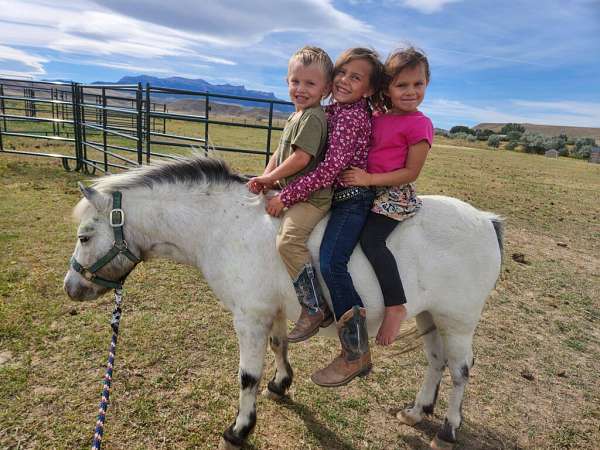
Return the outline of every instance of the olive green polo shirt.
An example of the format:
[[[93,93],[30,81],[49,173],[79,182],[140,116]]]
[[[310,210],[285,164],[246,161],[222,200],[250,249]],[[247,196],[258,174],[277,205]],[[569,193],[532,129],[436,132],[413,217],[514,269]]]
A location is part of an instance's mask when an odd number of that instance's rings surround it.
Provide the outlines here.
[[[312,156],[307,166],[295,174],[280,180],[280,184],[284,187],[295,179],[314,170],[324,158],[327,139],[327,122],[325,113],[319,105],[302,111],[291,114],[288,118],[277,149],[277,162],[278,166],[290,156],[298,148],[304,151]],[[332,189],[330,187],[314,191],[307,201],[317,207],[326,207],[331,203]]]

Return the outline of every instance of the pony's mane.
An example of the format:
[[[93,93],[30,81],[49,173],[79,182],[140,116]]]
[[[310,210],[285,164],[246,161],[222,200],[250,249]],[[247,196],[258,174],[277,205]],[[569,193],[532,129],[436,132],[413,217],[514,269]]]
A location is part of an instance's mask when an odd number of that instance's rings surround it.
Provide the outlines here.
[[[248,179],[233,172],[223,160],[202,157],[193,157],[139,167],[125,172],[100,178],[93,184],[94,188],[106,192],[143,187],[151,189],[156,185],[163,184],[209,184],[245,183]]]

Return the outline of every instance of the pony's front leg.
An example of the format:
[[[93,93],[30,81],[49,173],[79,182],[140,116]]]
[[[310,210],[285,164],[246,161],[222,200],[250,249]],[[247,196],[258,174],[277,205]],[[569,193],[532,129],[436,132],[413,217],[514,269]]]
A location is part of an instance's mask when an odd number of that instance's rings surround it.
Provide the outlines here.
[[[269,340],[270,348],[274,352],[275,360],[276,370],[272,380],[268,384],[267,388],[264,388],[263,395],[273,400],[281,400],[286,394],[292,383],[293,377],[293,372],[288,360],[288,345],[286,319],[285,312],[280,310],[274,320]]]
[[[256,396],[263,369],[267,338],[272,321],[245,314],[244,317],[234,318],[234,324],[239,343],[240,355],[239,375],[240,387],[238,412],[234,423],[225,431],[219,449],[224,450],[236,450],[240,448],[254,428],[256,421]]]

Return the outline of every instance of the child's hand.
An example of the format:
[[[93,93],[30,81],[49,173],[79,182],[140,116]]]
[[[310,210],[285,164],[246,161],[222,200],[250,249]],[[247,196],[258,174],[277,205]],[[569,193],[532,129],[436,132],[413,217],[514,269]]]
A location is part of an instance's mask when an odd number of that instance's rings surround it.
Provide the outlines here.
[[[285,207],[279,195],[277,195],[273,197],[267,202],[267,205],[266,210],[268,214],[274,217],[279,217]]]
[[[264,176],[254,177],[247,182],[247,186],[250,191],[255,194],[264,193],[273,188],[275,182],[267,176],[263,175]]]
[[[371,183],[371,175],[365,171],[359,168],[353,167],[342,172],[341,178],[344,184],[351,186],[369,186]]]

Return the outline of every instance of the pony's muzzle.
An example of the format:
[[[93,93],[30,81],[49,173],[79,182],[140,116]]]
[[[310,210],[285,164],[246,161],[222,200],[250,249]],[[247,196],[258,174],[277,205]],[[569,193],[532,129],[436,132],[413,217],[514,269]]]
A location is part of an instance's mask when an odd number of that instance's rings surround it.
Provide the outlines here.
[[[107,291],[108,289],[101,286],[98,286],[92,283],[73,270],[69,270],[64,279],[63,288],[68,297],[73,300],[77,301],[94,300]]]

